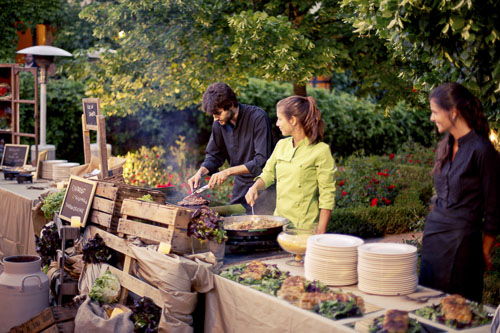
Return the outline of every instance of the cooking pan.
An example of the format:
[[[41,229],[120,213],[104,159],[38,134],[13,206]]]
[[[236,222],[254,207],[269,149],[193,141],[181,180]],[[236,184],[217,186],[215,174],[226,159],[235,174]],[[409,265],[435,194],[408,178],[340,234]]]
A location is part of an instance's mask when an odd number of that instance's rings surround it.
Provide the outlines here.
[[[225,226],[234,222],[246,222],[255,218],[258,219],[263,219],[280,222],[282,225],[275,227],[256,229],[246,230],[226,230],[227,234],[229,238],[234,237],[262,236],[267,235],[277,235],[283,230],[283,226],[289,223],[288,219],[279,216],[267,215],[243,215],[239,216],[235,216],[225,217],[223,219],[224,226]]]

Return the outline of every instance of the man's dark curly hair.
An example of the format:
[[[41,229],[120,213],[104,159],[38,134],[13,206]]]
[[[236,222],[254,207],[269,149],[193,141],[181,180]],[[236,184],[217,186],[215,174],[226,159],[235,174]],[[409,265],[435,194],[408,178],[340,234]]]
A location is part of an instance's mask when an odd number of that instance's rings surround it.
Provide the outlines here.
[[[234,92],[227,84],[223,83],[214,83],[209,86],[203,95],[202,102],[202,109],[207,113],[211,115],[215,114],[219,114],[219,109],[229,110],[233,106],[238,106],[238,101]]]

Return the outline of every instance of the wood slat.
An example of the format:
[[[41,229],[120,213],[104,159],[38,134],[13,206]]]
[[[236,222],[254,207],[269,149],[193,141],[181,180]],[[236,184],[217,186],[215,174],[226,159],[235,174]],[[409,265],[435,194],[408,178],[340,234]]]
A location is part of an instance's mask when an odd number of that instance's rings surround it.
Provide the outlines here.
[[[98,228],[94,226],[90,226],[90,234],[93,239],[97,233],[102,238],[106,246],[114,250],[136,259],[134,253],[130,250],[129,245],[131,242],[127,240],[118,237],[110,233]]]
[[[162,308],[164,304],[162,299],[161,292],[157,289],[142,281],[112,266],[108,266],[111,273],[116,275],[120,281],[121,286],[128,290],[142,297],[145,296],[151,298],[155,304]]]
[[[97,196],[106,198],[110,200],[115,201],[117,196],[118,188],[119,187],[109,186],[109,185],[102,182],[98,182],[98,186],[97,186],[95,195]]]
[[[178,209],[170,207],[165,205],[161,205],[156,203],[147,202],[136,200],[125,199],[122,203],[121,210],[121,214],[134,217],[165,224],[170,225],[175,225],[177,214],[178,216]]]
[[[92,223],[100,225],[106,228],[110,228],[112,219],[112,215],[93,209],[92,209],[90,213],[90,217],[89,218]]]
[[[155,226],[143,223],[120,218],[117,230],[118,233],[128,234],[140,237],[145,239],[159,242],[170,243],[172,239],[173,235],[173,228],[167,228]]]
[[[115,207],[115,201],[110,201],[110,200],[98,197],[94,197],[92,207],[95,210],[101,211],[112,215]]]

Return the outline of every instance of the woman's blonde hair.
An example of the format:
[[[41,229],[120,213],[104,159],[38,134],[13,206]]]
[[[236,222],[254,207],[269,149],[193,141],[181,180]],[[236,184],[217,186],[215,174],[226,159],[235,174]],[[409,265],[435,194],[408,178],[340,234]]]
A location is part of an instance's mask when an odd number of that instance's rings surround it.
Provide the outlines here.
[[[312,96],[306,97],[293,95],[277,102],[277,109],[284,114],[287,119],[290,119],[293,115],[298,119],[299,123],[304,129],[305,133],[308,138],[310,143],[315,143],[319,142],[323,139],[324,131],[324,123],[322,119],[320,110],[317,108],[315,100]]]

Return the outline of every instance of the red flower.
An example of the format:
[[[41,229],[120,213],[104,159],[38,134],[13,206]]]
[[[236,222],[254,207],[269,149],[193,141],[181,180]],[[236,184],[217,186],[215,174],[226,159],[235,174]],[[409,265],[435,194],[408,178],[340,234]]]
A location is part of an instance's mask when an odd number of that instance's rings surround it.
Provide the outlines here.
[[[390,170],[386,169],[385,168],[385,172],[388,172]]]
[[[347,194],[347,192],[343,191],[342,192],[342,196],[348,195]]]
[[[141,180],[141,183],[146,183],[146,181],[145,180]]]
[[[343,186],[344,185],[344,181],[342,180],[339,181],[339,186]]]
[[[157,153],[156,158],[159,158],[161,156],[158,154]]]
[[[433,161],[430,161],[430,165],[433,165]]]
[[[231,194],[228,194],[228,198],[231,198]]]
[[[382,197],[383,202],[387,205],[391,204],[391,200],[388,199],[384,197],[383,199]]]
[[[207,198],[211,197],[210,196],[210,194],[207,194]]]
[[[392,190],[397,186],[393,185],[389,185],[391,186],[387,186],[388,191],[389,190]]]
[[[372,206],[372,207],[377,205],[378,200],[377,198],[373,198],[371,201],[370,206]]]
[[[381,172],[376,173],[381,176],[387,177],[389,174],[387,173]]]
[[[496,242],[494,246],[495,248],[499,248],[500,246],[500,242]]]
[[[411,159],[408,161],[411,163],[413,163],[413,160]]]
[[[207,182],[210,180],[210,176],[206,176],[205,178],[205,182],[206,180]]]
[[[416,160],[416,163],[419,164],[421,162],[418,160]]]
[[[136,179],[135,179],[131,182],[135,184],[137,181]]]

